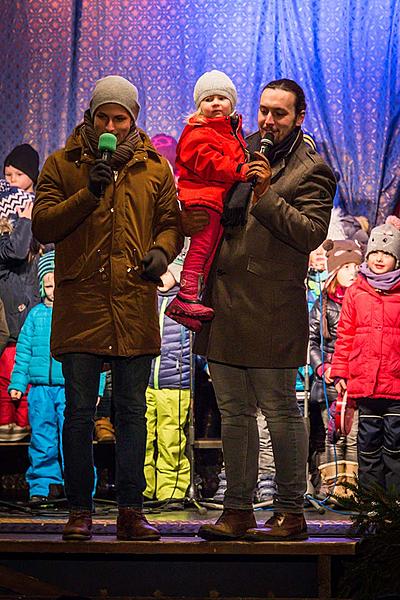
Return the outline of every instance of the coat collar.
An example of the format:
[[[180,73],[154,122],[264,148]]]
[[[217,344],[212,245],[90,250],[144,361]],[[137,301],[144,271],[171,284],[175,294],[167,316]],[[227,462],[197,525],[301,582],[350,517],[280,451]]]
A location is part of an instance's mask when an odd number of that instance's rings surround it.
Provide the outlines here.
[[[94,157],[90,152],[88,148],[85,148],[80,132],[82,125],[82,123],[76,127],[68,138],[64,149],[67,160],[79,163],[85,162],[90,163],[94,162]],[[161,158],[160,155],[152,145],[148,136],[143,130],[139,129],[140,138],[142,143],[137,148],[132,158],[125,166],[129,166],[138,162],[145,162],[150,157],[160,162]]]

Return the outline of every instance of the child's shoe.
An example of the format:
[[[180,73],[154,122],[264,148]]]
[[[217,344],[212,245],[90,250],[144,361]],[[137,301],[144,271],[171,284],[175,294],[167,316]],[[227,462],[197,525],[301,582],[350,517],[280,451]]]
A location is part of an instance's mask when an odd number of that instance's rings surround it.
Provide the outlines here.
[[[219,474],[218,476],[219,482],[218,487],[212,499],[212,501],[218,504],[223,504],[225,494],[227,487],[227,483],[226,476],[224,468]]]
[[[10,423],[6,424],[0,425],[0,442],[7,442],[12,441],[12,437],[14,429],[15,423]]]
[[[255,503],[257,504],[272,505],[276,491],[276,484],[273,476],[262,474],[259,478],[255,494]]]
[[[20,426],[16,424],[13,426],[12,441],[19,441],[24,439],[31,435],[31,429],[29,425],[27,426]]]
[[[31,508],[39,508],[43,506],[47,505],[49,500],[47,496],[37,495],[32,495],[34,496],[30,496],[28,504]]]
[[[0,442],[12,442],[19,441],[25,438],[30,435],[31,431],[30,426],[22,427],[14,423],[10,423],[8,424],[0,425]]]
[[[95,429],[94,436],[96,441],[100,443],[108,443],[115,442],[115,432],[112,424],[109,417],[103,417],[95,420]]]
[[[170,317],[176,322],[182,325],[187,329],[195,333],[199,333],[202,328],[202,322],[198,319],[193,318],[184,316],[179,314],[174,314],[173,317],[166,315]]]
[[[203,275],[192,271],[183,270],[181,275],[180,284],[180,290],[176,297],[167,308],[166,315],[175,320],[175,317],[182,316],[202,321],[210,321],[214,316],[214,310],[210,307],[205,306],[201,303],[199,298],[201,291]]]
[[[48,498],[50,501],[55,500],[62,499],[60,498],[65,498],[64,486],[61,484],[49,484],[49,491]]]

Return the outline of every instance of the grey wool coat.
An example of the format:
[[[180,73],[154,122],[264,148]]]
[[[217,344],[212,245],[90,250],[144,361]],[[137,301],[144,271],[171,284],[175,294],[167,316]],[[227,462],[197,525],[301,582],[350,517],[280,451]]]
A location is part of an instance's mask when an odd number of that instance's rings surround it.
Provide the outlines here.
[[[235,366],[263,368],[294,368],[305,364],[308,338],[308,316],[305,285],[309,253],[320,245],[326,237],[336,185],[333,173],[316,152],[302,141],[292,153],[272,167],[271,186],[255,205],[250,204],[246,226],[227,229],[211,270],[204,301],[215,309],[215,317],[212,322],[205,324],[195,343],[195,351],[211,360]],[[248,139],[250,150],[258,149],[260,137],[259,132]]]

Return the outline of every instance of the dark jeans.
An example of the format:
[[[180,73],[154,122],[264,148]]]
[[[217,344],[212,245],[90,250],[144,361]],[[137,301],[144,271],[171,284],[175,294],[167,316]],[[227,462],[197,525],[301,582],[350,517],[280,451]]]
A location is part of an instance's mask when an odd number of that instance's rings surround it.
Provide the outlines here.
[[[65,470],[64,474],[66,494],[71,508],[92,510],[92,491],[94,483],[93,454],[92,442],[93,438],[94,417],[98,395],[100,374],[105,357],[84,353],[71,353],[63,355],[62,362],[63,374],[65,378],[66,405],[63,432],[63,441]],[[142,507],[145,480],[143,471],[146,443],[146,406],[145,393],[149,379],[152,356],[141,356],[137,357],[106,357],[111,364],[113,383],[113,401],[115,412],[116,450],[116,485],[118,506]]]
[[[393,485],[400,493],[400,401],[384,399],[374,399],[366,398],[358,400],[359,412],[358,451],[359,471],[358,475],[360,483],[363,487],[368,487],[375,483],[386,489]]]
[[[297,404],[295,392],[296,369],[269,369],[237,367],[209,361],[209,367],[222,421],[222,440],[227,482],[227,489],[224,500],[224,507],[235,509],[251,509],[258,476],[259,446],[259,435],[257,423],[257,408],[260,408],[267,421],[275,461],[277,492],[274,498],[274,509],[281,512],[302,513],[306,488],[306,465],[308,450],[308,436],[304,421]]]

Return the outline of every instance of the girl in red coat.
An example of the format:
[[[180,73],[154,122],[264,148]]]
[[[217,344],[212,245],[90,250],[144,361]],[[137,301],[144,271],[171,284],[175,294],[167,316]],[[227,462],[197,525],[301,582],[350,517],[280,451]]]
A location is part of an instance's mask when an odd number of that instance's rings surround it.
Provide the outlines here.
[[[221,218],[224,199],[234,183],[248,180],[249,166],[246,162],[245,142],[241,130],[241,117],[234,112],[237,100],[237,94],[234,84],[228,76],[222,72],[215,70],[204,73],[198,80],[194,89],[194,99],[198,110],[188,118],[188,122],[178,142],[176,163],[178,168],[178,196],[181,203],[188,209],[204,209],[208,212],[209,224],[202,231],[192,236],[190,248],[186,257],[181,275],[180,290],[176,298],[170,305],[167,311],[169,317],[197,332],[201,327],[201,321],[213,319],[214,312],[212,308],[202,305],[199,299],[200,292],[205,282],[222,233]]]
[[[373,229],[369,238],[366,255],[366,262],[361,265],[357,281],[346,291],[337,332],[338,336],[332,361],[331,376],[335,378],[335,388],[342,394],[347,389],[349,398],[356,398],[359,409],[358,452],[360,485],[368,487],[375,483],[386,489],[393,486],[400,493],[400,268],[400,231],[390,223]]]

